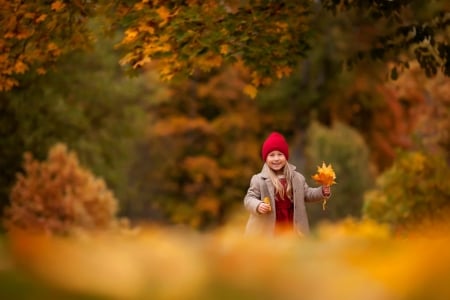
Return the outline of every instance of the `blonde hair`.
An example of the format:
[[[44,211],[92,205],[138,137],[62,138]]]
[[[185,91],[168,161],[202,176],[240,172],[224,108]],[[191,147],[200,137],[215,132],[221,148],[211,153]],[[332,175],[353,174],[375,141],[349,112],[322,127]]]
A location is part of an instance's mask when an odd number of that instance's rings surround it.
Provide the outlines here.
[[[269,169],[269,177],[275,189],[275,194],[278,193],[282,199],[285,195],[285,190],[276,173],[270,168]],[[286,179],[287,186],[286,187],[286,191],[288,198],[292,200],[292,172],[288,166],[287,162],[284,167],[283,174]]]

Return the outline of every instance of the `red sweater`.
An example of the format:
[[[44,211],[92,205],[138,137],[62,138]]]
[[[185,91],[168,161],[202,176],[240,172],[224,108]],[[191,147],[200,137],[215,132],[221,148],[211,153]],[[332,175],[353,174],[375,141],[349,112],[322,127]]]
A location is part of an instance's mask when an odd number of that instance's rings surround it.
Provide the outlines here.
[[[285,178],[280,178],[280,182],[282,183],[285,193],[283,198],[277,192],[275,198],[276,223],[276,232],[292,230],[293,226],[293,213],[294,209],[293,202],[289,198],[287,194],[286,188],[287,186]]]

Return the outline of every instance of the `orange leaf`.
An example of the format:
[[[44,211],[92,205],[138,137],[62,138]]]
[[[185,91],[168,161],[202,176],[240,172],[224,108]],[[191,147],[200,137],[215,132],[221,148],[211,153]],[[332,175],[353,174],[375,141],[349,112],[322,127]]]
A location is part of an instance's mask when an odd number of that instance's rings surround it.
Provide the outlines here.
[[[159,16],[162,20],[159,25],[162,27],[163,26],[167,23],[170,17],[170,12],[166,7],[162,6],[163,7],[159,7],[156,11]]]
[[[257,91],[256,87],[252,85],[248,84],[244,87],[244,93],[251,97],[253,100],[256,97]]]
[[[57,12],[61,10],[65,7],[65,4],[61,1],[58,0],[58,1],[53,2],[51,5],[51,9]]]
[[[331,164],[327,165],[323,162],[321,167],[319,166],[318,165],[317,173],[311,177],[316,181],[316,182],[322,185],[331,186],[331,185],[336,183],[335,180],[336,176]]]

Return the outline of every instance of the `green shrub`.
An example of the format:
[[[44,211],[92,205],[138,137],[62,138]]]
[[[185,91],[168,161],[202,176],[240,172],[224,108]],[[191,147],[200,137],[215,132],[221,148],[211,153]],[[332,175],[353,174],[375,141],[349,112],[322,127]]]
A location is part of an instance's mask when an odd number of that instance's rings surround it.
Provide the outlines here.
[[[367,146],[362,138],[355,130],[344,124],[337,122],[330,128],[323,126],[314,121],[309,128],[307,138],[305,150],[307,161],[306,165],[305,176],[311,186],[317,185],[311,178],[312,174],[316,173],[317,169],[324,162],[332,165],[336,175],[336,184],[332,186],[332,197],[327,203],[326,209],[324,212],[321,205],[307,205],[311,223],[316,223],[322,219],[333,220],[337,220],[349,217],[354,217],[359,218],[361,215],[364,192],[371,187],[373,180],[373,172],[369,162],[369,151]]]

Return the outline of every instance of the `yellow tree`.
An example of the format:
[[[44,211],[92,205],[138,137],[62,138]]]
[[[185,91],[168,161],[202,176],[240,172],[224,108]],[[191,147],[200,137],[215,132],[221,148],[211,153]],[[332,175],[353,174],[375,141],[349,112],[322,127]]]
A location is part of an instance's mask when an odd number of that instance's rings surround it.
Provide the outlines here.
[[[392,166],[383,172],[377,182],[376,187],[365,195],[364,215],[389,224],[396,229],[410,229],[418,226],[429,225],[447,218],[450,207],[448,200],[450,196],[448,178],[450,174],[448,166],[450,159],[450,104],[449,89],[450,79],[441,75],[437,76],[431,80],[427,80],[416,65],[396,81],[386,85],[395,93],[398,100],[406,105],[408,114],[415,122],[408,123],[413,143],[412,147],[414,151],[400,153],[394,161]],[[420,101],[422,105],[407,105],[409,100]]]
[[[158,58],[159,64],[158,69],[163,79],[170,79],[177,74],[191,74],[197,70],[208,71],[215,67],[221,66],[224,62],[239,63],[243,62],[251,71],[251,84],[244,88],[248,95],[255,96],[257,86],[270,84],[275,79],[289,75],[299,59],[306,54],[309,13],[309,1],[210,1],[122,1],[122,7],[118,10],[124,13],[118,20],[125,20],[125,35],[120,44],[127,52],[120,62],[136,69]]]
[[[251,85],[246,88],[250,95],[255,93],[255,87],[271,83],[275,79],[288,75],[310,48],[314,48],[314,34],[323,34],[313,26],[323,19],[336,19],[336,25],[331,32],[329,27],[326,34],[332,36],[340,31],[349,38],[341,39],[334,37],[332,46],[340,55],[348,68],[363,60],[381,61],[393,61],[396,65],[392,70],[392,77],[396,77],[400,69],[407,68],[410,60],[417,60],[427,75],[434,76],[440,69],[445,75],[450,75],[450,48],[447,42],[446,28],[448,28],[450,16],[448,3],[441,1],[430,2],[405,0],[399,1],[322,1],[318,4],[312,1],[181,1],[137,0],[121,2],[117,11],[124,13],[117,18],[124,25],[125,35],[120,45],[127,53],[122,60],[123,64],[137,68],[155,59],[161,59],[159,70],[163,78],[168,79],[179,73],[190,74],[198,69],[207,71],[228,61],[233,63],[241,59],[251,71],[252,77]]]
[[[36,1],[0,0],[0,91],[7,91],[19,84],[18,78],[21,74],[31,71],[42,74],[62,55],[72,50],[90,46],[92,38],[88,29],[88,21],[93,14],[95,5],[86,0],[66,1],[57,0],[53,1],[40,0]]]
[[[433,76],[440,70],[446,75],[450,74],[448,37],[446,31],[449,25],[449,4],[444,1],[330,1],[280,1],[258,0],[247,1],[227,0],[222,1],[210,0],[203,1],[189,0],[144,0],[98,1],[94,4],[88,0],[60,1],[0,0],[0,50],[0,88],[5,91],[18,84],[17,75],[32,69],[43,73],[47,65],[66,52],[88,45],[90,41],[89,20],[99,16],[108,28],[124,30],[124,37],[118,45],[125,53],[120,63],[135,69],[155,60],[160,62],[158,69],[163,79],[170,79],[177,74],[190,75],[197,70],[208,71],[226,62],[235,63],[241,60],[251,73],[250,84],[245,87],[247,94],[255,96],[257,87],[271,83],[276,79],[290,75],[292,70],[314,45],[314,34],[323,34],[315,30],[313,25],[323,19],[336,18],[339,24],[330,32],[331,36],[340,30],[352,36],[351,40],[339,39],[331,41],[336,51],[340,53],[349,67],[364,59],[396,62],[397,68],[393,68],[392,76],[396,78],[399,68],[407,67],[410,59],[417,60],[428,75]]]

